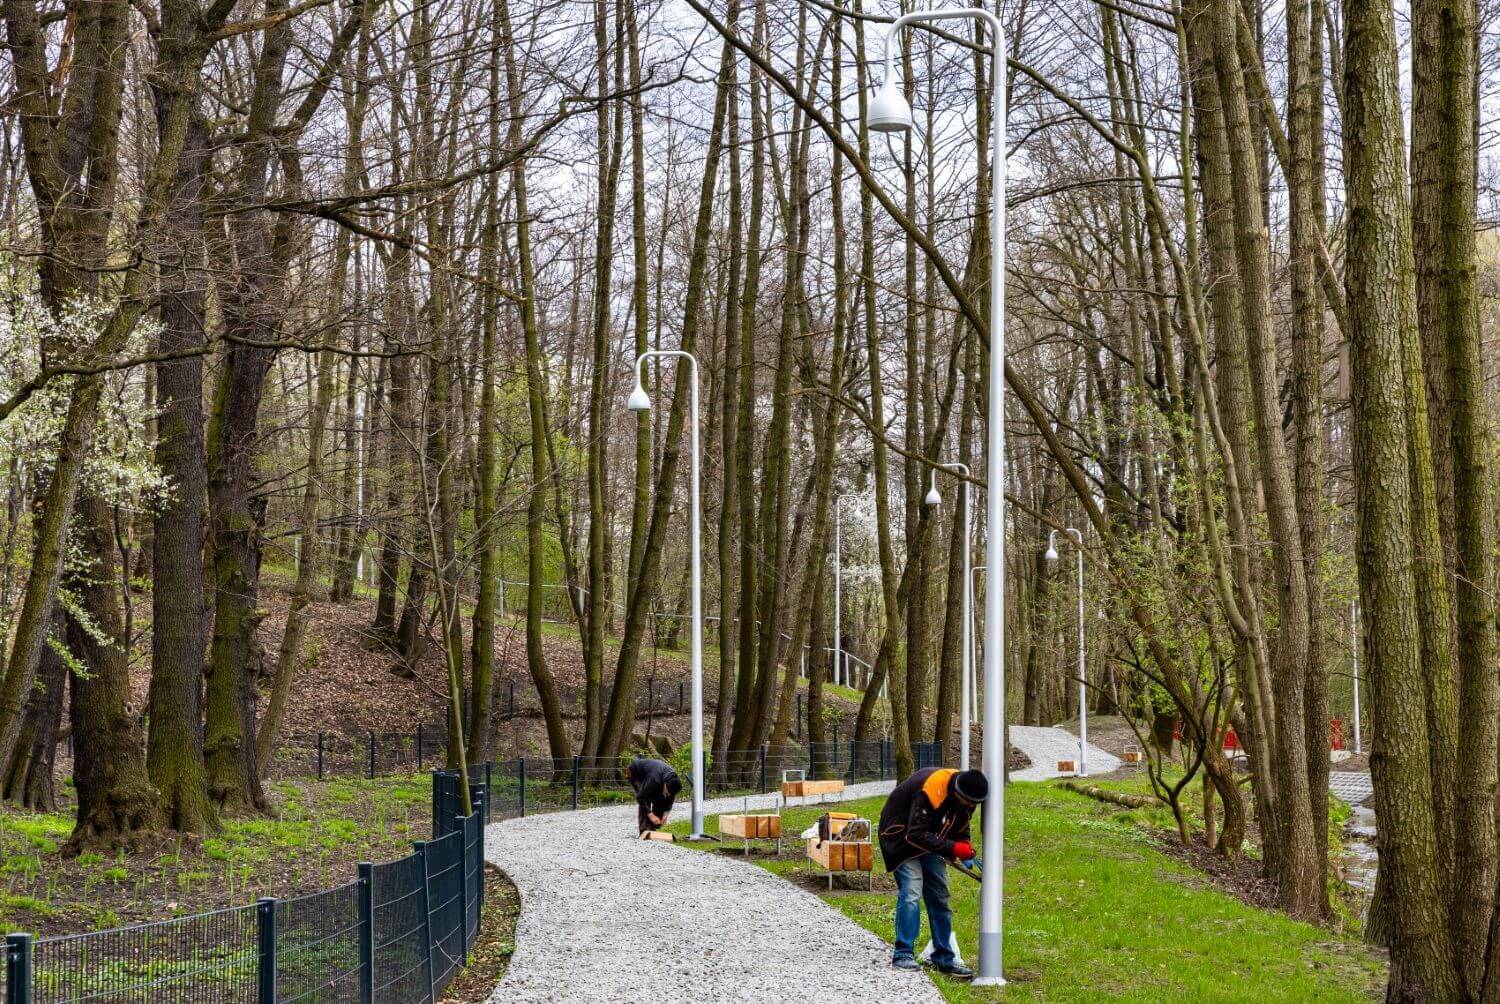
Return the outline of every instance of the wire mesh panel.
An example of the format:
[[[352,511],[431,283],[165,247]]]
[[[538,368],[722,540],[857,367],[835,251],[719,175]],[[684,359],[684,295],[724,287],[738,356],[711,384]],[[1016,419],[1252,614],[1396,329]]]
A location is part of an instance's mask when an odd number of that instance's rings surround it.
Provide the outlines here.
[[[465,890],[467,894],[465,921],[465,950],[472,948],[477,938],[480,927],[484,885],[483,830],[484,822],[478,813],[464,820],[464,850]]]
[[[333,1004],[359,1001],[360,929],[358,882],[352,882],[334,889],[276,902],[276,1001],[291,1004],[302,1002]]]
[[[454,972],[465,960],[464,833],[456,831],[427,844],[427,873],[433,986],[439,993],[446,987]]]
[[[190,1004],[247,1004],[257,999],[257,927],[255,906],[217,911],[169,921],[37,941],[34,948],[32,1000],[41,1004],[69,1004],[88,1001],[92,1004],[146,1004],[165,1000]]]
[[[430,1000],[424,942],[426,931],[423,914],[422,885],[424,881],[422,858],[414,854],[393,862],[376,865],[372,876],[374,970],[373,978],[374,1001],[390,1004],[417,1004]]]
[[[511,760],[491,764],[487,782],[488,803],[487,814],[491,821],[514,818],[520,815],[522,806],[521,795],[521,760]]]
[[[933,742],[915,743],[913,747],[916,769],[923,769],[931,767],[942,767],[944,759],[944,744],[938,740]]]

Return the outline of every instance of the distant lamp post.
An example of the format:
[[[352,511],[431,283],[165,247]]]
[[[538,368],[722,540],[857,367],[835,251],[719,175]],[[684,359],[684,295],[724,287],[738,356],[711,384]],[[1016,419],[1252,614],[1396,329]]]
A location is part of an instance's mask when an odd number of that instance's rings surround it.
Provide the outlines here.
[[[940,468],[962,474],[963,566],[963,608],[960,754],[961,770],[970,769],[970,737],[971,705],[973,590],[971,563],[971,548],[970,469],[965,463],[935,464],[930,474],[930,487],[926,499],[928,505],[937,505],[941,502],[936,485],[936,473]]]
[[[1068,528],[1063,533],[1075,542],[1077,559],[1077,606],[1078,628],[1077,640],[1079,707],[1080,722],[1078,776],[1087,778],[1087,704],[1084,615],[1083,540],[1082,532],[1075,528]],[[1056,563],[1060,557],[1055,547],[1055,538],[1058,531],[1054,529],[1049,532],[1048,548],[1044,556],[1049,563]]]
[[[841,630],[841,521],[842,505],[846,500],[859,498],[858,494],[839,495],[835,500],[835,579],[834,616],[835,652],[834,683],[849,686],[848,671]]]
[[[699,377],[697,359],[690,353],[679,350],[652,350],[640,354],[636,360],[636,384],[628,399],[627,409],[638,412],[650,410],[652,400],[643,385],[643,364],[650,357],[670,357],[685,360],[690,364],[692,417],[690,438],[691,472],[690,548],[691,590],[692,751],[691,755],[692,775],[691,839],[705,839],[703,828],[704,812],[703,659],[703,620],[702,597],[700,447],[699,424]]]

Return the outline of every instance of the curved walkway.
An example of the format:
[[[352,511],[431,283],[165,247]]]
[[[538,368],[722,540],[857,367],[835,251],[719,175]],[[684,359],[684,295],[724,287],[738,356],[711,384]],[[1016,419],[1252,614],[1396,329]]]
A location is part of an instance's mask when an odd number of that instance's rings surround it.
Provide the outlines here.
[[[1059,759],[1077,759],[1079,752],[1079,738],[1061,727],[1044,727],[1013,725],[1009,727],[1011,745],[1025,753],[1033,766],[1009,773],[1011,781],[1040,781],[1062,776],[1055,768]],[[1087,757],[1088,774],[1096,775],[1109,773],[1117,769],[1121,762],[1117,757],[1089,743]]]
[[[891,969],[888,945],[809,892],[738,858],[635,839],[635,808],[633,804],[540,815],[493,824],[486,833],[487,858],[508,873],[523,900],[514,955],[492,1002],[786,1001],[831,994],[838,999],[941,1003],[942,998],[925,976]],[[847,797],[885,794],[890,781],[850,786]],[[709,813],[739,810],[745,800],[725,797],[705,804]],[[774,805],[775,796],[752,797],[754,807]],[[789,853],[798,853],[794,834]]]

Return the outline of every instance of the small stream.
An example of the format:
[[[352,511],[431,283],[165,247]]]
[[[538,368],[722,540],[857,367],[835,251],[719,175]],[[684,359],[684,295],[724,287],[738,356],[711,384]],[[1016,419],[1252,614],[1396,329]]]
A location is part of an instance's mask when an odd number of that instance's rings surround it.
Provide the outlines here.
[[[1373,894],[1377,867],[1376,834],[1376,815],[1372,808],[1356,805],[1351,807],[1351,815],[1344,829],[1344,851],[1342,865],[1344,879],[1357,894],[1355,908],[1359,915],[1363,915]]]

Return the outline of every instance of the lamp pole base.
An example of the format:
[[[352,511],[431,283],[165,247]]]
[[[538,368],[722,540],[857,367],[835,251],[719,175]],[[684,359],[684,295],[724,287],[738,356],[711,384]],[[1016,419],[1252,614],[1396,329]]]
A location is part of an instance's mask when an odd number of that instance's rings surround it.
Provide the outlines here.
[[[1007,981],[1001,976],[994,976],[992,977],[976,977],[971,981],[971,985],[976,986],[1002,986],[1007,985]]]

